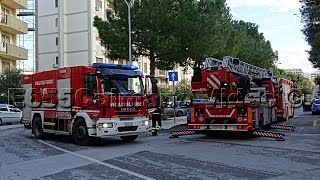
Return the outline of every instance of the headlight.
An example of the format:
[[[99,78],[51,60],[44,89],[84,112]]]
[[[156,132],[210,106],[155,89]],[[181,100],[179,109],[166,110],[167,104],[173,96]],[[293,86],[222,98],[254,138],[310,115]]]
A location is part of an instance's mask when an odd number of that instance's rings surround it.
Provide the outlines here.
[[[104,128],[112,128],[113,127],[113,123],[100,123],[99,125],[100,129],[101,127]]]
[[[149,121],[144,121],[144,125],[147,126],[149,125]]]

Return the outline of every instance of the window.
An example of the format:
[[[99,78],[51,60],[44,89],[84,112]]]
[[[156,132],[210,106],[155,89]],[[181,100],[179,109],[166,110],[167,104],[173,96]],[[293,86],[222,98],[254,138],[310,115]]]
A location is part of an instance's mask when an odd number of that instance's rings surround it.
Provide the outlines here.
[[[58,37],[56,37],[56,46],[58,46]]]
[[[102,2],[103,1],[99,0],[94,1],[96,2],[96,7],[99,7],[101,10],[102,6]]]
[[[1,47],[0,48],[1,52],[7,52],[7,44],[10,44],[10,36],[9,36],[6,34],[1,34]]]
[[[103,63],[103,58],[96,57],[96,62],[99,63]]]
[[[57,55],[55,59],[55,64],[59,64],[59,60]]]
[[[55,21],[55,27],[58,27],[58,18],[56,18]]]
[[[1,22],[3,23],[7,23],[7,19],[10,14],[11,14],[10,10],[2,6],[1,9]]]
[[[109,59],[108,62],[109,63],[114,64],[114,60],[113,59]]]
[[[2,72],[6,71],[4,70],[10,69],[10,63],[5,61],[2,61]]]
[[[5,107],[0,107],[0,111],[7,111],[9,110]]]
[[[10,36],[6,34],[1,34],[1,42],[5,43],[10,44]]]
[[[144,63],[144,69],[143,67],[144,73],[147,73],[147,63]]]
[[[58,0],[55,0],[55,6],[57,9],[58,5]]]

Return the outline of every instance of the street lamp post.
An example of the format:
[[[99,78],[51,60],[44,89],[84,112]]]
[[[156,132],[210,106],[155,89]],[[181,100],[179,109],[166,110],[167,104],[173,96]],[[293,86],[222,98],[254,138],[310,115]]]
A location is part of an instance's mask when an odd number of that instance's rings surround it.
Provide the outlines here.
[[[129,61],[129,65],[132,65],[132,44],[131,40],[132,42],[131,37],[131,0],[123,0],[126,2],[128,9],[128,30],[129,46],[128,44],[129,48],[129,56],[128,54]]]
[[[132,45],[131,32],[132,34],[131,25],[131,0],[124,0],[127,5],[128,9],[128,37],[129,41],[128,44],[129,52],[128,57],[129,61],[129,65],[132,65]],[[132,83],[133,83],[130,78],[128,82],[129,86],[129,89],[132,90]]]

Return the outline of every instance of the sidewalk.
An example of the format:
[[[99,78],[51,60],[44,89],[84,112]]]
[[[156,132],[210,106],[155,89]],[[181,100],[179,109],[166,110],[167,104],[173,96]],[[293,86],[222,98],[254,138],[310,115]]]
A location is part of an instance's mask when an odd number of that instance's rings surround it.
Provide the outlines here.
[[[181,117],[176,117],[176,121],[174,124],[174,119],[175,118],[171,117],[166,120],[163,120],[162,123],[162,127],[160,128],[167,130],[179,125],[186,124],[187,122],[187,117],[185,116]]]

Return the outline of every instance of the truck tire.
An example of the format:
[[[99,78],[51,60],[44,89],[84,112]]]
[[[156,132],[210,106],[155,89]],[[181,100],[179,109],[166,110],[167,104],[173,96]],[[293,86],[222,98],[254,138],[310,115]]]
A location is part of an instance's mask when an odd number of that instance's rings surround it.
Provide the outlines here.
[[[90,141],[91,143],[91,138],[89,136],[85,120],[81,119],[80,119],[76,121],[73,126],[72,133],[73,138],[76,144],[83,146],[89,145]]]
[[[120,138],[125,142],[131,142],[135,140],[136,138],[137,140],[138,135],[133,135],[131,136],[121,136]]]
[[[42,123],[41,117],[37,116],[38,117],[35,117],[33,121],[32,132],[33,133],[35,138],[38,139],[45,139],[45,135],[47,135],[43,132]]]
[[[2,120],[0,117],[0,126],[2,126],[3,125]]]

